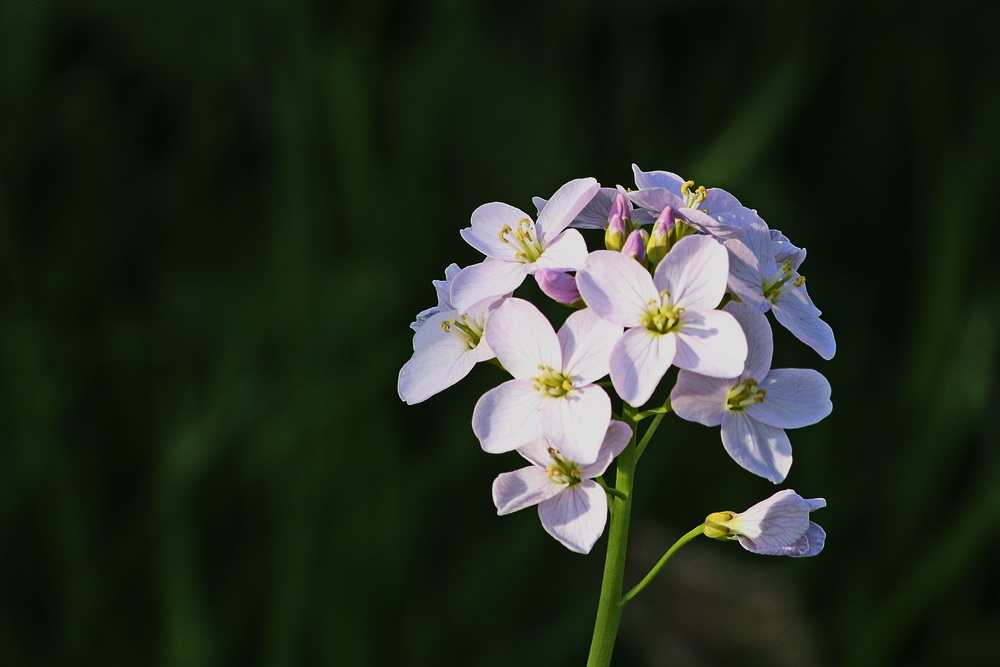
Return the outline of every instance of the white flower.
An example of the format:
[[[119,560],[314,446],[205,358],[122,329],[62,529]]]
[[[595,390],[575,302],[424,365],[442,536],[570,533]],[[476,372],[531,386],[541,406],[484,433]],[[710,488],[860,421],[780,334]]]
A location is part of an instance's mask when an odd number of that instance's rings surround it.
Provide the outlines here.
[[[822,550],[825,544],[826,533],[820,526],[809,519],[810,512],[826,506],[826,502],[823,498],[807,499],[803,498],[791,490],[785,489],[741,513],[728,512],[716,512],[706,518],[703,531],[706,536],[718,539],[736,539],[747,550],[757,554],[802,557],[814,556]]]

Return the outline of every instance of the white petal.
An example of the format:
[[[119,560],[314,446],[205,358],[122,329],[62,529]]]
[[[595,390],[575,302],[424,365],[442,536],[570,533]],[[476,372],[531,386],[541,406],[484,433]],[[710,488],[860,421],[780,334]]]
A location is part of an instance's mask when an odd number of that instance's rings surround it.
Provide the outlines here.
[[[558,371],[562,366],[562,357],[558,339],[549,322],[535,306],[523,299],[511,298],[500,304],[490,315],[485,336],[500,362],[514,377],[519,379],[535,377],[539,375],[539,365],[548,366]]]
[[[533,386],[532,380],[510,380],[485,393],[476,404],[472,420],[473,431],[480,440],[483,449],[490,453],[500,453],[516,449],[542,436],[541,424],[542,420],[541,404],[543,397]]]
[[[734,380],[710,377],[693,373],[682,369],[678,374],[678,379],[670,395],[671,407],[676,414],[683,419],[700,423],[707,426],[719,426],[728,410],[727,403],[729,391],[734,387]]]
[[[820,311],[813,305],[804,285],[783,294],[773,302],[772,307],[776,319],[791,332],[794,336],[817,352],[824,360],[832,359],[836,351],[836,344],[832,328],[820,318]]]
[[[762,283],[765,277],[759,266],[759,261],[741,239],[730,239],[723,243],[729,253],[729,271],[728,288],[742,300],[753,305],[763,312],[770,308],[770,302],[764,298]]]
[[[451,289],[451,299],[453,304],[460,312],[464,312],[482,300],[511,293],[522,283],[526,275],[525,265],[517,262],[510,262],[488,258],[484,262],[466,267],[454,279]]]
[[[676,335],[677,341],[677,352],[673,363],[680,368],[715,377],[735,378],[743,371],[748,349],[744,332],[734,317],[727,312],[713,310],[697,311],[687,310],[682,313],[680,325]]]
[[[626,332],[618,341],[612,351],[610,363],[610,376],[615,389],[621,398],[636,408],[648,400],[666,371],[674,360],[676,348],[676,336],[672,334],[656,334],[643,327],[636,327]]]
[[[784,430],[762,424],[743,413],[728,411],[723,419],[721,432],[723,445],[731,457],[745,469],[778,484],[786,477],[792,462],[791,445]]]
[[[562,397],[547,397],[542,400],[542,431],[550,442],[567,458],[581,464],[590,464],[596,460],[611,418],[611,406],[610,399],[604,389],[596,385],[586,385],[573,391]]]
[[[464,343],[454,336],[445,333],[445,337],[436,344],[414,352],[411,358],[400,370],[397,387],[400,398],[409,405],[419,403],[453,385],[465,377],[478,360]]]
[[[824,548],[826,539],[826,533],[819,525],[814,522],[810,522],[809,528],[804,536],[795,544],[795,553],[787,554],[793,557],[808,557],[816,555]]]
[[[577,485],[567,488],[555,496],[539,504],[539,515],[543,526],[548,533],[569,549],[578,553],[588,553],[603,532],[607,521],[607,501],[605,491],[595,482],[587,480]]]
[[[510,261],[514,261],[518,249],[511,244],[500,239],[500,233],[504,226],[516,229],[520,220],[525,219],[532,219],[526,213],[515,207],[501,202],[494,202],[480,205],[473,213],[471,219],[472,226],[461,230],[460,234],[469,244],[489,257]]]
[[[600,188],[596,179],[587,177],[570,181],[559,188],[548,201],[540,213],[536,225],[538,237],[543,246],[565,229],[576,216],[590,201]]]
[[[771,371],[759,386],[767,392],[763,402],[752,404],[746,408],[746,413],[754,419],[769,425],[780,428],[797,428],[817,423],[832,412],[832,404],[830,400],[831,388],[829,382],[818,372],[812,369],[779,369]]]
[[[549,450],[553,446],[551,442],[543,436],[536,439],[518,448],[517,452],[527,460],[537,466],[544,468],[554,462]]]
[[[632,437],[632,429],[622,421],[612,420],[609,425],[602,443],[598,457],[595,462],[584,467],[582,471],[583,477],[588,479],[603,475],[612,460],[618,456],[629,443]]]
[[[632,164],[632,168],[636,185],[638,189],[658,188],[663,188],[675,193],[680,193],[681,188],[686,181],[675,173],[656,170],[648,172],[643,172],[636,164]]]
[[[700,310],[717,308],[725,292],[729,273],[729,260],[727,250],[712,237],[699,235],[682,238],[670,251],[657,267],[653,279],[657,291],[667,290],[670,294],[670,302],[680,307]]]
[[[500,515],[505,515],[540,503],[550,498],[561,491],[565,487],[554,482],[545,469],[535,466],[529,466],[512,472],[502,473],[495,479],[492,489],[494,502]]]
[[[562,367],[566,372],[578,377],[585,383],[593,382],[608,374],[610,354],[613,347],[622,334],[623,328],[600,317],[593,309],[588,308],[574,312],[569,316],[558,332],[558,337],[562,350]]]
[[[756,308],[746,303],[731,302],[723,309],[734,317],[740,325],[746,337],[748,348],[748,352],[743,372],[739,376],[740,380],[751,378],[759,383],[763,381],[770,369],[773,351],[773,336],[771,328],[766,316]]]
[[[532,273],[542,269],[552,269],[565,271],[570,270],[577,270],[582,266],[588,255],[586,243],[582,235],[576,229],[569,229],[558,235],[544,248],[542,253],[536,261],[528,266],[528,271]]]
[[[627,327],[639,326],[651,302],[660,304],[659,295],[649,274],[634,260],[614,251],[595,251],[589,255],[582,268],[577,274],[577,285],[585,302],[602,317],[617,324]]]
[[[414,351],[418,351],[439,343],[446,338],[457,338],[451,334],[443,330],[441,324],[446,321],[459,317],[459,312],[456,310],[438,310],[437,312],[429,314],[422,322],[420,327],[415,332],[413,339],[413,347]]]

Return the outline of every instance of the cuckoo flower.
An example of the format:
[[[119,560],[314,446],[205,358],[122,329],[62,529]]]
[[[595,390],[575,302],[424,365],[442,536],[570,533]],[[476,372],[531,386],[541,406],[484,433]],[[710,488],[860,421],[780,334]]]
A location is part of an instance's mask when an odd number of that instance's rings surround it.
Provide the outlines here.
[[[740,239],[730,239],[724,242],[730,254],[731,277],[730,288],[742,300],[755,305],[760,311],[765,312],[770,308],[774,312],[775,318],[797,338],[815,351],[823,358],[829,360],[835,355],[836,345],[833,332],[829,325],[820,319],[821,312],[813,303],[805,287],[805,278],[798,274],[797,269],[805,255],[804,251],[793,246],[782,236],[775,237],[761,220],[758,224],[750,225]]]
[[[771,330],[766,316],[748,304],[730,303],[725,308],[739,323],[746,335],[749,350],[744,371],[737,378],[721,379],[681,370],[671,396],[671,407],[680,418],[710,426],[721,425],[721,438],[726,451],[743,468],[778,484],[785,478],[792,463],[791,445],[784,429],[801,427],[818,422],[832,412],[830,385],[822,375],[811,369],[770,369],[773,347]]]
[[[825,531],[808,517],[811,512],[826,506],[826,502],[823,498],[805,499],[787,488],[741,513],[727,512],[716,512],[707,517],[703,529],[704,535],[717,539],[736,539],[746,550],[763,555],[781,555],[795,557],[805,557],[817,555],[825,545]]]
[[[438,302],[436,306],[421,311],[416,317],[415,321],[409,327],[415,332],[421,328],[425,321],[430,317],[443,310],[450,310],[454,309],[451,303],[450,295],[451,283],[455,277],[461,270],[457,264],[451,263],[445,270],[445,280],[435,280],[431,282],[435,288],[438,298]]]
[[[728,313],[715,310],[724,295],[728,270],[728,259],[724,248],[711,237],[698,235],[682,238],[658,265],[653,277],[635,261],[613,251],[597,251],[591,254],[577,275],[577,284],[587,305],[602,317],[629,329],[616,344],[611,357],[610,375],[616,391],[629,405],[638,406],[646,402],[670,365],[717,377],[734,377],[742,371],[747,351],[746,339],[736,320]]]
[[[592,479],[603,474],[612,460],[625,448],[631,437],[631,429],[623,422],[612,420],[609,424],[595,462],[586,466],[567,458],[545,438],[538,439],[518,449],[519,453],[534,465],[499,475],[493,483],[493,499],[500,516],[536,505],[544,530],[573,552],[588,553],[604,529],[607,519],[607,498],[604,489]]]
[[[480,398],[474,409],[472,426],[485,451],[499,453],[519,448],[543,436],[566,457],[583,465],[596,461],[602,439],[611,417],[610,399],[604,389],[593,383],[608,373],[608,359],[611,348],[622,333],[622,328],[606,321],[589,309],[577,311],[570,315],[557,334],[536,307],[524,300],[512,298],[505,301],[490,315],[488,340],[498,359],[514,378],[489,391]]]
[[[408,404],[419,403],[453,385],[465,377],[477,362],[488,360],[495,356],[484,334],[487,319],[492,311],[506,297],[490,297],[475,304],[464,312],[452,308],[442,309],[451,305],[444,300],[438,310],[421,319],[418,315],[419,324],[413,339],[414,353],[399,372],[397,389],[400,398]]]
[[[450,297],[457,308],[462,309],[487,297],[513,292],[523,281],[525,276],[541,269],[577,270],[588,254],[585,242],[579,231],[565,228],[598,191],[598,182],[592,178],[572,180],[558,189],[541,211],[536,222],[518,208],[499,202],[484,204],[472,212],[471,227],[463,229],[460,234],[471,245],[488,256],[484,262],[467,267],[454,279]]]

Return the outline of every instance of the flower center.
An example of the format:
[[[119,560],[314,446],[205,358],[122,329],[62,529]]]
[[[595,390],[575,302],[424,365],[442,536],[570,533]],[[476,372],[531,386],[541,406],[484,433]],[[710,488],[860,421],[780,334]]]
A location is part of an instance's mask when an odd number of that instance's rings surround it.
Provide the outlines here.
[[[686,181],[681,188],[681,194],[684,200],[685,207],[690,208],[697,208],[698,205],[707,198],[707,192],[705,186],[698,186],[692,193],[691,188],[695,185],[695,181]]]
[[[539,365],[538,367],[541,372],[539,376],[530,378],[535,382],[534,388],[545,396],[556,397],[563,397],[573,390],[574,387],[572,377],[562,372],[558,372],[549,366]]]
[[[750,378],[736,385],[729,393],[727,399],[727,408],[738,412],[753,404],[763,402],[765,399],[767,391],[758,387],[758,383],[754,379]]]
[[[457,337],[464,342],[469,349],[473,349],[477,347],[481,340],[484,330],[482,323],[469,318],[466,314],[462,314],[458,319],[454,318],[442,321],[440,325],[443,331]]]
[[[791,260],[785,260],[782,264],[780,269],[772,276],[762,283],[763,294],[765,298],[773,303],[790,290],[805,284],[806,279],[794,271]]]
[[[660,300],[653,299],[649,300],[650,307],[642,318],[642,325],[651,332],[659,334],[666,334],[676,329],[680,323],[681,315],[684,309],[671,304],[669,300],[669,292],[665,290],[661,294]]]
[[[578,484],[582,481],[582,471],[580,466],[575,462],[562,458],[561,453],[553,447],[549,447],[548,452],[553,462],[545,468],[549,477],[556,483],[571,486]]]
[[[525,264],[532,263],[540,257],[544,249],[536,236],[535,225],[530,219],[523,218],[517,222],[516,229],[508,225],[504,225],[498,234],[498,238],[505,243],[513,244],[517,250],[515,257]]]

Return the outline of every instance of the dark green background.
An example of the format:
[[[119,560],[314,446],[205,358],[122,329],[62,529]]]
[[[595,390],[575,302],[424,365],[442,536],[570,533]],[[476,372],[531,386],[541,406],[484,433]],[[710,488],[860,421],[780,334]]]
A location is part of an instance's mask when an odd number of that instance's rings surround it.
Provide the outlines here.
[[[810,560],[756,558],[733,545],[698,540],[625,612],[618,665],[987,665],[994,661],[991,639],[1000,628],[996,566],[1000,544],[1000,459],[996,416],[1000,324],[995,191],[1000,110],[997,22],[981,2],[460,2],[58,2],[11,0],[0,4],[0,388],[0,665],[579,665],[585,661],[605,542],[589,558],[570,553],[545,534],[532,511],[498,519],[489,496],[492,477],[519,465],[517,455],[483,455],[468,425],[476,398],[504,376],[491,366],[417,407],[399,403],[395,375],[409,355],[411,317],[431,304],[445,264],[479,261],[457,234],[478,204],[501,200],[524,208],[573,177],[630,185],[632,161],[727,189],[811,252],[802,272],[838,336],[839,354],[828,364],[782,331],[777,332],[776,364],[819,368],[833,384],[835,409],[829,420],[791,435],[797,456],[786,486],[830,502],[815,517],[830,533],[826,552]],[[775,489],[726,458],[715,431],[669,418],[638,469],[630,582],[709,511],[746,508]]]

